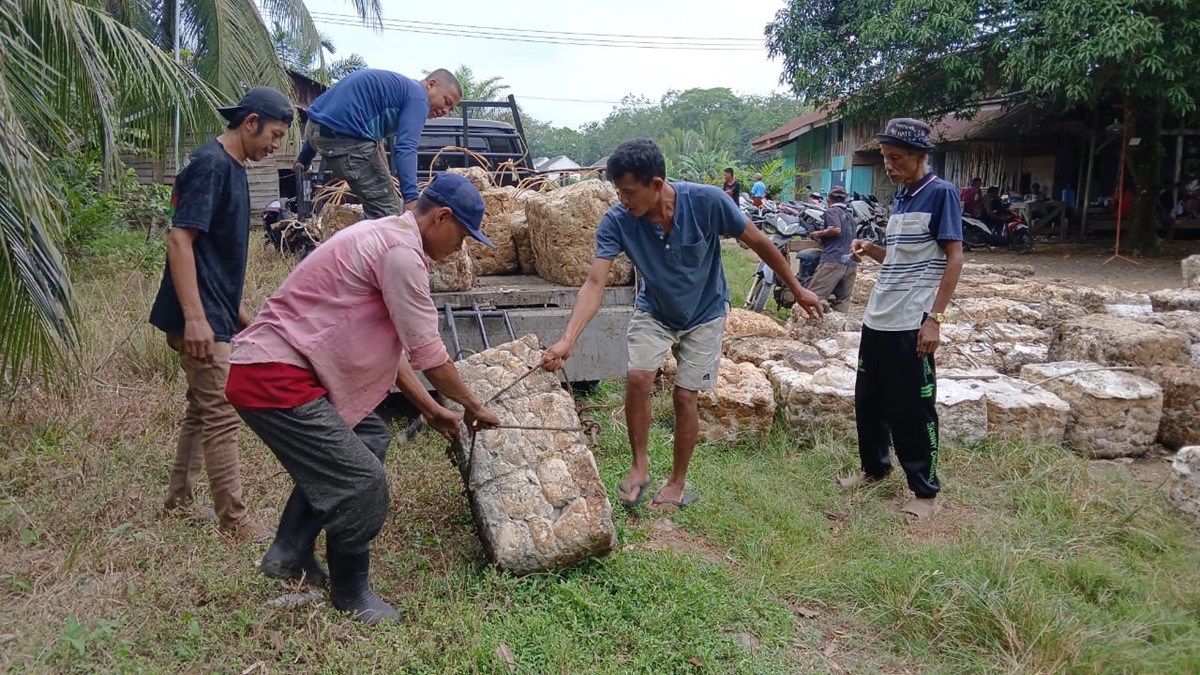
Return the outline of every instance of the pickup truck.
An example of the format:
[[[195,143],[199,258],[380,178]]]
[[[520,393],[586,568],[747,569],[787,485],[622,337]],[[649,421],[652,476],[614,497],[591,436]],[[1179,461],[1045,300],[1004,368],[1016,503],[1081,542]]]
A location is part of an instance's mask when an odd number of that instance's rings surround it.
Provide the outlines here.
[[[471,290],[433,294],[434,302],[441,312],[440,331],[450,354],[455,360],[532,332],[548,347],[562,337],[579,288],[555,285],[534,275],[479,276]],[[418,176],[427,181],[434,173],[453,167],[477,166],[478,162],[467,153],[441,149],[445,147],[464,147],[485,158],[493,169],[508,160],[516,164],[517,172],[493,172],[493,181],[502,186],[538,174],[533,170],[520,115],[513,95],[504,101],[460,103],[461,116],[449,116],[427,122],[418,145]],[[625,332],[633,312],[635,296],[634,286],[606,288],[600,310],[584,332],[565,370],[572,382],[594,382],[625,377],[627,362]],[[512,121],[469,118],[469,111],[490,108],[502,109]]]
[[[549,347],[562,336],[579,288],[555,285],[534,275],[480,276],[471,290],[432,294],[440,313],[440,332],[451,356],[456,360],[531,332]],[[492,169],[510,160],[516,165],[516,172],[492,172],[496,184],[511,184],[535,175],[515,99],[510,95],[506,101],[487,102],[465,101],[460,104],[461,114],[428,121],[418,143],[418,179],[423,182],[447,168],[480,165],[476,158],[461,151],[443,148],[464,147],[486,159]],[[589,383],[626,377],[627,357],[625,332],[634,309],[635,286],[607,287],[600,310],[581,337],[565,371],[572,382]],[[491,108],[505,109],[511,121],[469,118],[470,111]],[[313,184],[300,189],[300,194],[315,194]]]

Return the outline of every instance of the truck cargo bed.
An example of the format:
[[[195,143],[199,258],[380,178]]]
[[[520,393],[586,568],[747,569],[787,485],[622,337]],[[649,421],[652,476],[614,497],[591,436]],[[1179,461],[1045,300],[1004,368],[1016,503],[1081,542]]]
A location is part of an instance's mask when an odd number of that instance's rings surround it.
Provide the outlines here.
[[[516,337],[531,333],[537,335],[545,346],[551,346],[560,338],[566,326],[579,289],[551,283],[533,275],[479,277],[474,287],[466,291],[435,293],[431,296],[441,313],[439,329],[452,358],[458,359],[509,340],[508,327],[500,309],[505,313]],[[632,286],[606,287],[600,310],[580,338],[565,370],[572,381],[594,381],[624,378],[626,373],[627,353],[625,333],[634,308],[635,291]],[[447,316],[454,319],[453,329]]]

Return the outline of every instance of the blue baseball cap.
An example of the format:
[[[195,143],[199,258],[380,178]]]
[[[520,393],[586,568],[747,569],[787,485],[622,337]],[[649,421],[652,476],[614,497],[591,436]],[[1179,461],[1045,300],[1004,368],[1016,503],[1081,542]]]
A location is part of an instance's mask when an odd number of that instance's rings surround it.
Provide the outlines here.
[[[936,146],[929,140],[932,133],[930,125],[920,120],[909,118],[896,118],[889,121],[884,131],[876,136],[876,140],[882,144],[897,145],[923,151],[933,150]]]
[[[488,247],[495,248],[494,244],[482,233],[481,225],[485,210],[484,202],[478,190],[472,182],[463,176],[455,173],[444,172],[437,174],[421,194],[441,206],[448,207],[456,219],[465,226],[471,236]]]

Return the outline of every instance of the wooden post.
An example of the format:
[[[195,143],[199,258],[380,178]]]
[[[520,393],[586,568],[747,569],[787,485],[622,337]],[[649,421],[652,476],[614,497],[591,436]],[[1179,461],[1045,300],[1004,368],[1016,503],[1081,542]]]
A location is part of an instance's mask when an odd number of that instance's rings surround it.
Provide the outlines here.
[[[1088,143],[1081,140],[1080,145],[1081,160],[1079,166],[1079,173],[1078,178],[1075,184],[1075,201],[1072,205],[1081,219],[1084,211],[1080,206],[1083,193],[1083,185],[1085,178],[1086,166],[1082,159],[1082,155],[1088,152]],[[1064,218],[1062,230],[1062,238],[1066,241],[1068,234],[1068,230],[1067,219]]]
[[[1174,210],[1179,201],[1179,191],[1182,174],[1182,163],[1184,147],[1184,134],[1177,135],[1174,177],[1173,196],[1171,204],[1171,211],[1170,215],[1173,220],[1174,217]]]
[[[1087,167],[1086,178],[1083,188],[1083,198],[1080,231],[1080,239],[1081,241],[1085,238],[1088,212],[1088,205],[1090,201],[1091,189],[1096,151],[1096,133],[1093,129],[1091,136]]]

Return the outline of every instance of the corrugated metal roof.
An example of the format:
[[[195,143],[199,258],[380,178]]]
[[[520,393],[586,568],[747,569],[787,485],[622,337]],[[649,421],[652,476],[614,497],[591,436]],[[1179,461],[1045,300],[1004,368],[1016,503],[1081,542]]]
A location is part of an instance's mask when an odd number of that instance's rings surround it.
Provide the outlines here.
[[[833,104],[831,106],[813,111],[797,118],[778,128],[751,141],[751,145],[756,151],[763,152],[775,149],[781,146],[812,129],[823,125],[836,118],[831,112]]]

